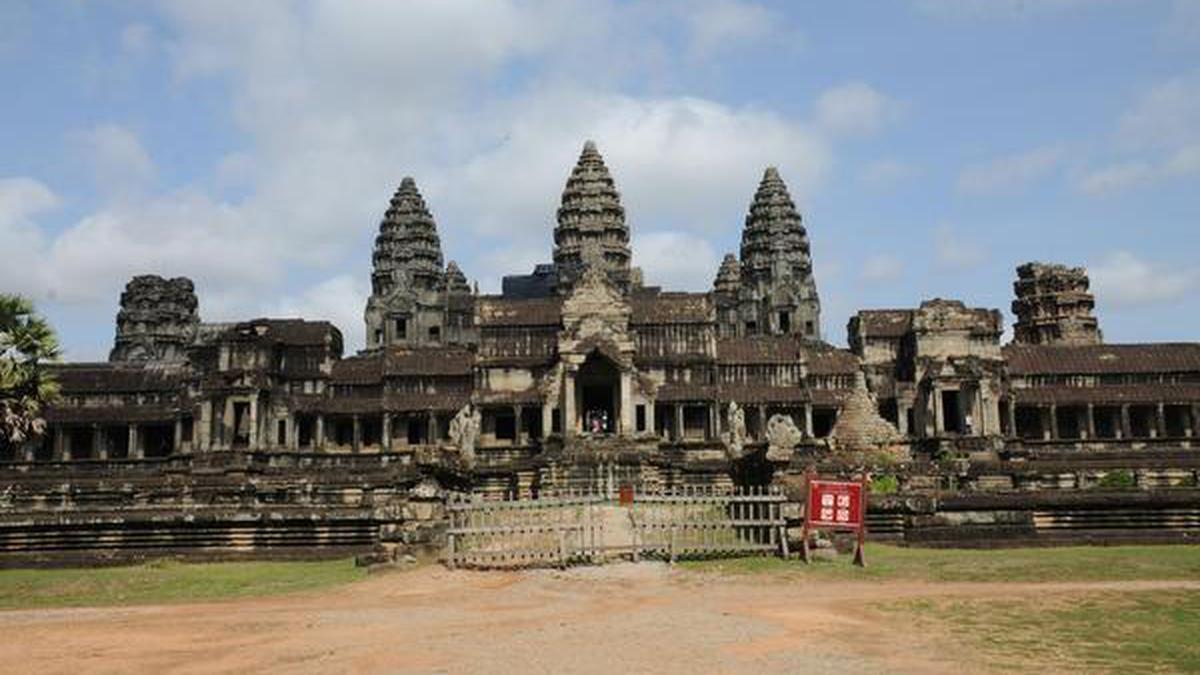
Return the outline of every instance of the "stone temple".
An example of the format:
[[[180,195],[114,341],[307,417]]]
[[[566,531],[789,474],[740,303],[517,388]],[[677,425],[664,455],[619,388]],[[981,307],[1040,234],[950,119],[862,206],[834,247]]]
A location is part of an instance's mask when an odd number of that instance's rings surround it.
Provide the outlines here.
[[[259,318],[233,323],[205,323],[191,280],[138,275],[122,293],[109,362],[54,365],[64,396],[46,414],[51,430],[39,445],[0,448],[0,469],[29,498],[13,511],[45,533],[81,528],[179,528],[183,512],[211,492],[207,516],[224,538],[247,526],[252,548],[271,542],[266,523],[320,522],[360,545],[404,517],[381,515],[382,494],[402,495],[421,480],[512,500],[615,482],[643,486],[766,484],[838,453],[886,449],[918,468],[905,490],[930,485],[1009,495],[987,508],[1031,514],[1085,506],[1083,497],[1030,497],[1061,484],[1078,493],[1116,467],[1151,487],[1196,486],[1196,437],[1200,432],[1200,344],[1104,344],[1085,270],[1038,262],[1019,266],[1014,284],[1014,340],[1003,345],[1001,312],[936,298],[910,308],[861,310],[848,321],[848,350],[826,343],[808,230],[778,170],[768,167],[749,203],[738,253],[724,256],[708,292],[677,292],[646,285],[631,261],[630,228],[616,183],[594,143],[588,142],[565,181],[547,263],[503,279],[501,294],[480,294],[445,254],[434,214],[411,177],[402,179],[378,226],[364,320],[366,349],[347,356],[339,328],[319,319]],[[38,510],[63,490],[92,495],[93,513],[73,520]],[[164,535],[165,547],[188,548],[177,533]],[[911,529],[928,522],[906,512],[898,516]],[[0,550],[17,539],[0,526]],[[787,427],[794,435],[786,443],[770,430]]]

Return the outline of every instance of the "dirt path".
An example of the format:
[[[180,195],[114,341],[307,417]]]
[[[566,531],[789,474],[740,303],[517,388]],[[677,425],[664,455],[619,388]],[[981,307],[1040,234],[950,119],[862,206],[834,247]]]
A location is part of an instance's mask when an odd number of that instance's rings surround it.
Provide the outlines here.
[[[770,580],[759,577],[727,577],[670,570],[663,565],[643,563],[559,571],[480,573],[430,567],[384,574],[338,589],[282,598],[115,609],[79,609],[0,612],[0,663],[6,673],[197,673],[230,672],[333,673],[456,672],[583,673],[646,672],[712,673],[717,672],[962,672],[961,663],[972,655],[944,647],[946,640],[917,634],[902,622],[867,608],[878,600],[963,594],[978,597],[1117,589],[1200,588],[1200,582],[1140,582],[1044,584],[931,584],[906,582],[862,583]]]

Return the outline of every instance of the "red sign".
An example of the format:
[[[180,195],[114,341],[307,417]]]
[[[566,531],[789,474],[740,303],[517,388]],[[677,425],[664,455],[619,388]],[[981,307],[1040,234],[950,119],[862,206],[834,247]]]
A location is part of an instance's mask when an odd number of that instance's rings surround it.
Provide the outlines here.
[[[863,483],[811,479],[809,485],[806,524],[808,528],[819,528],[857,530],[862,528],[864,519]]]

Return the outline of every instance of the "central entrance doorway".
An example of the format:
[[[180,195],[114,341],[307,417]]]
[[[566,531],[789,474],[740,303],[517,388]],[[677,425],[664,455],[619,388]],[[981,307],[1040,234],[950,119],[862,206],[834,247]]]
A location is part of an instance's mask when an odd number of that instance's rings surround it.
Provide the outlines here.
[[[582,430],[587,433],[607,434],[617,432],[619,415],[620,373],[618,368],[608,359],[597,352],[592,352],[581,366],[577,375],[578,397],[578,409],[580,413]]]

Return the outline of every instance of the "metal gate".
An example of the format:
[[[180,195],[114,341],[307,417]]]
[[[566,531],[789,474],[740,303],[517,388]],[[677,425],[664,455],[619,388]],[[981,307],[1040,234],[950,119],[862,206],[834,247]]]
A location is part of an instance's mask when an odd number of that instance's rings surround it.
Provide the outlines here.
[[[448,501],[449,523],[445,560],[449,567],[497,568],[565,565],[580,563],[595,563],[624,558],[636,560],[646,557],[669,560],[719,556],[756,555],[787,552],[782,504],[787,500],[780,490],[754,487],[736,489],[709,487],[686,487],[669,490],[634,492],[623,491],[623,500],[608,494],[570,494],[534,500],[489,501],[460,495]]]

